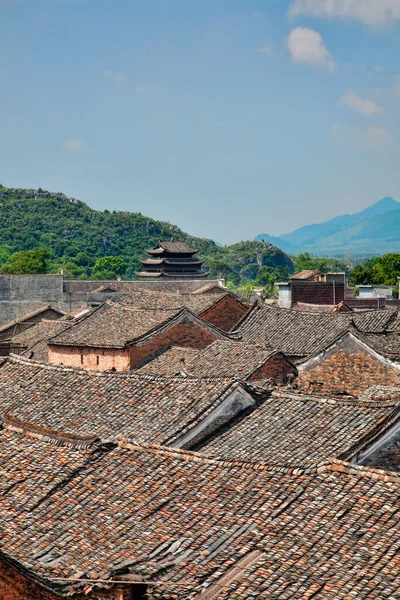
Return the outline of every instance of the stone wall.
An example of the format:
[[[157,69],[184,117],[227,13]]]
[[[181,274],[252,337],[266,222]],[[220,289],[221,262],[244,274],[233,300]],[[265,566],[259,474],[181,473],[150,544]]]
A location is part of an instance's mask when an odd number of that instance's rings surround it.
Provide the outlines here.
[[[108,284],[124,291],[129,291],[136,288],[144,288],[159,291],[166,290],[190,293],[203,286],[215,281],[216,285],[221,285],[220,280],[176,281],[103,281],[84,281],[64,280],[62,275],[0,275],[0,325],[10,322],[26,314],[34,311],[46,305],[51,305],[65,312],[69,312],[77,308],[87,306],[90,292]],[[95,303],[99,304],[108,298],[109,294],[97,294]]]
[[[76,347],[49,345],[48,359],[50,364],[61,365],[77,368],[83,368],[100,371],[114,370],[120,372],[128,371],[130,364],[129,351],[126,349],[111,349],[84,347]]]
[[[379,384],[400,387],[400,370],[381,361],[369,353],[359,349],[355,352],[350,354],[340,347],[336,352],[312,368],[303,371],[300,366],[297,382],[300,390],[307,392],[319,392],[323,394],[334,393],[344,391],[357,396],[366,390],[372,385]]]
[[[249,377],[248,381],[254,381],[273,378],[277,384],[283,384],[287,383],[289,374],[292,374],[295,378],[297,374],[297,368],[282,354],[276,354],[269,359],[265,364],[258,369]]]
[[[168,327],[168,329],[151,339],[140,344],[135,345],[130,348],[130,364],[132,369],[138,368],[148,361],[152,357],[158,354],[163,350],[171,346],[176,346],[193,348],[198,349],[204,349],[218,338],[208,329],[197,324],[185,323],[181,323]]]
[[[0,275],[0,325],[17,319],[46,305],[51,305],[65,312],[67,312],[82,305],[81,299],[78,301],[65,295],[63,289],[63,279],[62,275]]]
[[[200,315],[202,319],[226,332],[230,331],[239,321],[249,309],[249,308],[232,296],[227,295],[213,305],[202,313]]]

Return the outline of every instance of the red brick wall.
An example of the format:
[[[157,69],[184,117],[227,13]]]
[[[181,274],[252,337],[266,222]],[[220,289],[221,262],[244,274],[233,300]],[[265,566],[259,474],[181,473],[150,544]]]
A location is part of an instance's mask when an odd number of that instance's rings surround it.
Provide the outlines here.
[[[60,600],[60,596],[52,594],[29,579],[24,575],[4,562],[0,560],[0,600]],[[142,586],[128,586],[123,590],[90,591],[90,584],[89,582],[85,593],[74,596],[74,600],[135,600],[135,598],[143,598]],[[140,588],[137,595],[132,593],[133,588]]]
[[[297,371],[295,366],[282,355],[277,355],[270,358],[263,366],[258,369],[249,377],[248,381],[257,381],[257,380],[273,378],[278,383],[287,383],[287,376],[291,373],[296,377]]]
[[[298,302],[327,305],[332,305],[337,304],[343,301],[345,296],[345,288],[344,283],[336,282],[334,287],[333,282],[312,282],[291,280],[292,302],[292,306]]]
[[[4,562],[0,562],[0,600],[56,600],[56,596],[47,592],[29,580],[17,571],[13,569]]]
[[[238,322],[249,309],[249,308],[234,298],[228,295],[224,297],[218,302],[210,307],[200,314],[200,317],[209,323],[219,328],[224,331],[230,331]]]
[[[197,324],[182,324],[171,325],[167,330],[144,343],[140,345],[135,345],[130,348],[130,362],[131,368],[137,368],[147,361],[147,359],[156,354],[161,350],[170,346],[178,346],[199,349],[204,349],[217,339],[209,330]]]
[[[48,358],[50,364],[69,366],[76,368],[82,368],[91,369],[99,371],[105,371],[114,369],[119,372],[128,371],[130,362],[128,349],[113,349],[91,348],[89,347],[83,348],[63,346],[49,346],[49,351]]]
[[[346,353],[343,349],[339,350],[323,362],[307,371],[299,371],[297,382],[300,389],[304,391],[318,391],[322,393],[333,393],[339,391],[346,391],[357,396],[370,386],[376,384],[400,386],[400,371],[385,365],[369,354],[361,350],[352,354]]]

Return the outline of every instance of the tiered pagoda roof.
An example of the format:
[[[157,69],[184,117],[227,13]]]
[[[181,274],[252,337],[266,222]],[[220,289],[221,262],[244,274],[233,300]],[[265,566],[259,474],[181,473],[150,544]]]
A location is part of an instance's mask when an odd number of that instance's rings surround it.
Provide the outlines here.
[[[195,257],[199,250],[191,248],[185,241],[159,241],[157,245],[152,249],[146,251],[151,257],[140,261],[143,266],[143,271],[137,272],[136,275],[143,278],[152,278],[167,277],[177,279],[194,279],[203,278],[208,275],[208,271],[201,269],[204,261]]]

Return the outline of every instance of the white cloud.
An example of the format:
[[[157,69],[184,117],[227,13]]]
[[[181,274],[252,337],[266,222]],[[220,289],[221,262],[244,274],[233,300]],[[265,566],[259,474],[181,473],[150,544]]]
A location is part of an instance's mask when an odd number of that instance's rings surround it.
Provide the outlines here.
[[[137,86],[136,85],[135,92],[136,94],[141,95],[146,93],[147,89],[146,85],[142,84]]]
[[[257,49],[257,53],[262,53],[271,56],[274,54],[274,50],[273,46],[269,44],[265,44]]]
[[[400,0],[294,0],[289,10],[289,14],[293,17],[304,15],[315,17],[353,19],[361,22],[369,26],[381,26],[400,20]]]
[[[335,139],[339,143],[348,145],[350,143],[359,148],[370,151],[398,150],[398,145],[387,129],[381,127],[375,126],[367,128],[349,128],[344,125],[338,125],[334,124],[331,129],[331,137]]]
[[[80,152],[89,150],[90,148],[87,144],[80,140],[67,140],[63,145],[64,149],[70,152]]]
[[[380,127],[370,127],[369,130],[369,134],[373,137],[377,139],[381,139],[386,138],[389,136],[389,132],[384,128]]]
[[[378,114],[383,112],[381,107],[373,100],[363,99],[358,96],[354,91],[350,91],[349,93],[341,97],[340,102],[341,106],[346,106],[354,111],[355,111],[366,116],[370,116]]]
[[[298,27],[291,31],[287,40],[287,45],[292,57],[293,62],[298,63],[304,63],[316,67],[328,68],[332,72],[335,68],[335,64],[329,51],[324,44],[323,39],[320,33],[312,29],[302,27]]]
[[[125,79],[125,77],[124,73],[120,72],[113,71],[108,69],[105,69],[103,75],[104,73],[104,79],[110,81],[112,81],[117,84],[122,84]]]

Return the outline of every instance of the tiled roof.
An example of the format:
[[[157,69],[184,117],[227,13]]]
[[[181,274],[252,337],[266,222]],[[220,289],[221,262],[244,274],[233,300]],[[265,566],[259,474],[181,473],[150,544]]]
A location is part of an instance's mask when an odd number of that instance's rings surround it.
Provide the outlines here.
[[[64,290],[69,293],[87,293],[94,292],[101,287],[109,287],[125,293],[137,289],[142,289],[144,288],[157,291],[168,291],[175,292],[179,291],[183,293],[190,293],[206,285],[203,278],[198,280],[194,280],[178,281],[180,280],[156,281],[126,280],[122,281],[111,280],[107,281],[85,280],[66,280],[63,282]],[[218,284],[218,280],[207,280],[207,283],[213,283]]]
[[[170,253],[193,253],[199,251],[190,247],[187,243],[183,241],[162,240],[156,245],[155,249],[159,247]]]
[[[182,374],[188,375],[192,375],[193,371],[191,367],[192,363],[196,364],[196,360],[201,351],[192,348],[180,347],[173,347],[168,350],[146,364],[136,372],[140,374],[157,374],[165,376],[174,376]],[[210,375],[204,371],[202,375]]]
[[[400,357],[400,331],[398,332],[372,333],[364,334],[355,333],[355,335],[374,350],[383,356],[397,361]]]
[[[377,600],[398,598],[400,561],[399,524],[400,483],[397,477],[331,460],[309,469],[278,469],[270,466],[211,460],[192,453],[172,451],[162,447],[131,444],[123,441],[115,448],[95,447],[85,452],[51,446],[38,440],[12,439],[13,435],[3,431],[0,435],[0,454],[2,495],[0,502],[2,529],[0,551],[29,573],[65,594],[76,592],[90,581],[89,587],[102,588],[101,580],[113,578],[120,580],[129,573],[163,585],[150,585],[148,595],[149,599],[178,600],[248,600],[252,598],[303,600],[307,598]],[[69,582],[51,581],[60,578],[70,578]],[[11,451],[15,454],[12,464],[8,461]]]
[[[37,427],[85,436],[95,435],[103,439],[114,439],[119,435],[131,436],[140,441],[151,441],[169,444],[203,419],[227,397],[239,385],[232,379],[192,378],[179,377],[167,378],[135,374],[102,373],[35,363],[19,357],[12,356],[5,361],[0,369],[0,411],[3,415]],[[28,425],[22,429],[30,429]]]
[[[207,323],[186,309],[143,310],[127,304],[115,303],[107,301],[74,326],[49,341],[50,345],[123,348],[128,344],[144,337],[152,335],[180,319],[192,319],[222,338],[237,337],[237,334],[227,334]]]
[[[392,445],[388,445],[379,455],[374,461],[374,465],[379,469],[395,472],[400,472],[400,449],[397,444],[393,443]]]
[[[378,385],[374,385],[369,387],[366,391],[362,393],[359,397],[360,401],[381,400],[387,400],[385,401],[394,400],[400,402],[400,388],[393,387],[389,386]]]
[[[341,335],[354,328],[358,331],[366,333],[383,333],[388,331],[399,311],[388,310],[359,312],[361,313],[316,313],[287,309],[282,309],[256,304],[251,310],[238,324],[235,329],[242,337],[243,342],[265,344],[290,356],[309,356],[319,352],[338,339]]]
[[[71,322],[64,320],[42,320],[25,330],[13,336],[11,344],[23,346],[29,348],[38,342],[43,340],[47,340],[52,337],[71,327]]]
[[[373,431],[381,433],[385,428],[383,423],[391,424],[400,417],[400,401],[386,401],[332,400],[294,394],[275,392],[248,416],[240,417],[223,432],[215,434],[202,448],[201,452],[210,456],[220,456],[224,458],[260,461],[278,465],[296,465],[323,460],[329,457],[348,458],[354,455],[357,449],[369,442]]]
[[[50,305],[46,305],[28,313],[10,322],[4,324],[0,326],[0,333],[18,325],[19,324],[23,324],[29,322],[33,318],[39,315],[48,311],[52,311],[57,314],[61,317],[65,316],[65,312],[57,308]]]
[[[233,297],[239,302],[244,303],[231,294],[227,293],[205,295],[175,293],[169,292],[161,292],[146,290],[141,290],[137,289],[119,299],[118,302],[121,306],[133,306],[137,308],[151,310],[173,310],[177,311],[183,308],[187,308],[196,314],[200,314],[229,295]]]
[[[263,346],[259,345],[249,345],[237,342],[222,341],[218,340],[203,350],[191,350],[187,352],[185,348],[172,348],[144,366],[139,373],[179,374],[183,370],[190,376],[235,377],[245,379],[277,353]]]
[[[312,279],[314,276],[323,274],[318,270],[303,270],[299,272],[294,274],[289,278],[297,280],[299,279],[303,280]]]

